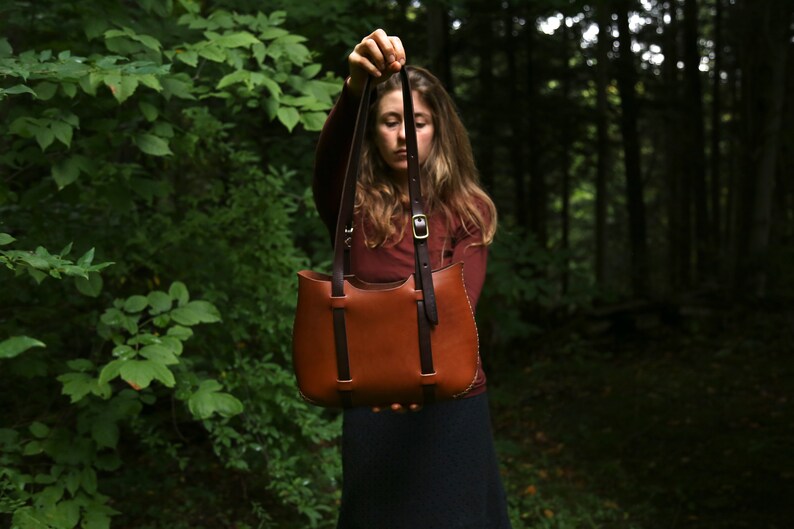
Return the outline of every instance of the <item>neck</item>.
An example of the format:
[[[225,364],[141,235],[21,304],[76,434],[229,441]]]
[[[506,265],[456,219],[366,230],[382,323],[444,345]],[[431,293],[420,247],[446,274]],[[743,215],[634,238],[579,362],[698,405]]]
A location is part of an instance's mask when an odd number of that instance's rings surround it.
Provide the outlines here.
[[[404,194],[408,195],[408,176],[407,171],[392,171],[392,179],[397,186]]]

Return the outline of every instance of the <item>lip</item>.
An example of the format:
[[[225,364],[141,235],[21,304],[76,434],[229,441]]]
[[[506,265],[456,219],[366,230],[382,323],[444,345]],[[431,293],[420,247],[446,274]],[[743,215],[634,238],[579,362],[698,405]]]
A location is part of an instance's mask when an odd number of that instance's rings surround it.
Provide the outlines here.
[[[393,152],[397,155],[403,155],[407,154],[407,150],[405,149],[399,149]]]

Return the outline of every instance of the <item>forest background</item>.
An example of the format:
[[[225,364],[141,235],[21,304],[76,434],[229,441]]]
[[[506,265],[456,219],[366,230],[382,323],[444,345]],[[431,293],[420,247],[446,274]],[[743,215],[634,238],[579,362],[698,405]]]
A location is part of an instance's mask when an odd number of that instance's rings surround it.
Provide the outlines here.
[[[0,284],[0,526],[22,529],[333,527],[339,496],[339,414],[314,408],[299,400],[290,369],[290,338],[297,269],[329,267],[329,244],[313,207],[309,186],[317,132],[340,89],[350,48],[377,26],[403,38],[410,62],[430,67],[452,92],[471,136],[483,181],[498,205],[500,222],[478,319],[513,527],[626,527],[783,528],[794,522],[791,394],[794,273],[794,137],[792,4],[784,0],[505,0],[323,0],[218,0],[40,1],[2,0],[0,7]]]

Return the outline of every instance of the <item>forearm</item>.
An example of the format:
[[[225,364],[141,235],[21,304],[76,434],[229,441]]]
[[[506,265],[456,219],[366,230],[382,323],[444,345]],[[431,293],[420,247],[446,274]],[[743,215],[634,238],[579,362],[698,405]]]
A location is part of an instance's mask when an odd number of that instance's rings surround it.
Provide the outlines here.
[[[315,161],[313,177],[313,193],[316,206],[321,218],[331,233],[335,226],[345,174],[346,165],[355,126],[357,100],[345,85],[340,96],[328,117],[319,138],[315,154]]]

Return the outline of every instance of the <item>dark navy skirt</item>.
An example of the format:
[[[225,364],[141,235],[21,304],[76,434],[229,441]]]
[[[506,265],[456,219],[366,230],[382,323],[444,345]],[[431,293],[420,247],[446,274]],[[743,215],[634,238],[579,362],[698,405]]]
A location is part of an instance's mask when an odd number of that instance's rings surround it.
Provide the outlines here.
[[[342,504],[337,529],[510,529],[505,495],[499,474],[493,442],[486,392],[474,397],[427,406],[420,411],[401,414],[385,411],[375,414],[368,408],[345,410],[342,442],[343,474]]]

